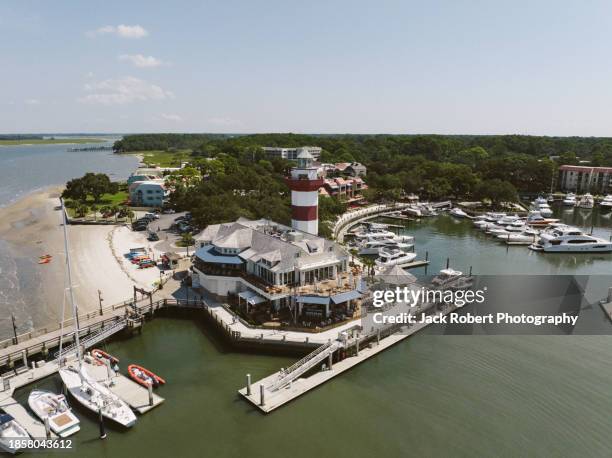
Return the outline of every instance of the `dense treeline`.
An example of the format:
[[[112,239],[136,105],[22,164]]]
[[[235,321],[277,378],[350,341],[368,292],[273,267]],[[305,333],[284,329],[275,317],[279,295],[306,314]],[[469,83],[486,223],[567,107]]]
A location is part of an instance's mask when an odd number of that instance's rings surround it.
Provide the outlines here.
[[[266,158],[261,146],[294,146],[314,145],[322,147],[321,162],[363,162],[368,168],[367,182],[369,186],[366,196],[371,202],[397,199],[406,193],[416,193],[430,199],[459,198],[490,200],[493,204],[516,199],[519,193],[533,193],[548,192],[554,185],[557,166],[561,163],[573,164],[588,159],[592,165],[612,165],[612,138],[509,136],[383,135],[315,135],[281,134],[230,135],[210,134],[141,134],[127,136],[114,144],[117,152],[161,150],[191,150],[191,161],[206,179],[197,185],[178,189],[171,201],[177,208],[191,210],[200,226],[235,219],[239,216],[254,218],[265,217],[287,224],[290,220],[288,190],[282,180],[291,164],[286,161]],[[320,206],[320,220],[324,222],[347,207],[340,201],[323,199]],[[321,234],[326,235],[329,229],[323,224]]]

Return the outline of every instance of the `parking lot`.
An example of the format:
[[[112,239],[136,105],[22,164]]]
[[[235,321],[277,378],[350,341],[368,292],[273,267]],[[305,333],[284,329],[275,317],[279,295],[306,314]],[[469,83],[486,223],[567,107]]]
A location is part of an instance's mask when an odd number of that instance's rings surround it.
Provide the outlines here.
[[[154,219],[148,223],[144,229],[134,232],[140,232],[144,238],[149,238],[149,241],[155,242],[155,249],[160,252],[175,252],[185,254],[188,249],[176,246],[176,243],[182,238],[179,229],[188,229],[183,225],[179,225],[180,221],[175,220],[187,217],[187,212],[179,212],[172,214],[157,214],[158,219]],[[137,216],[139,220],[144,216],[146,212],[138,212]],[[194,247],[189,247],[189,254],[193,253]],[[158,241],[153,237],[150,235],[157,235]]]

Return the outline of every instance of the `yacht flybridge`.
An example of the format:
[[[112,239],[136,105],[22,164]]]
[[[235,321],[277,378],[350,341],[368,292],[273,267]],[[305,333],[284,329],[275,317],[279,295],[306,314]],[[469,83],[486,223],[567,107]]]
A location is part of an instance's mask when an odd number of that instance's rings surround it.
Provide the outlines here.
[[[400,250],[389,250],[381,249],[379,253],[379,258],[375,262],[378,268],[384,268],[397,265],[401,266],[408,264],[416,258],[417,254],[413,252],[407,253]]]
[[[553,212],[548,203],[547,199],[542,197],[538,197],[535,201],[532,202],[531,210],[539,212],[543,217],[549,217],[553,215]]]
[[[575,194],[573,193],[568,193],[563,200],[563,205],[565,206],[569,206],[573,207],[576,206],[577,202],[577,199]]]
[[[612,252],[612,243],[604,239],[585,234],[579,229],[568,226],[559,226],[549,230],[543,231],[536,242],[528,247],[534,251],[553,252]]]
[[[71,274],[71,267],[69,251],[66,215],[62,199],[62,209],[64,216],[64,242],[66,257],[66,268],[69,286],[68,290],[75,324],[75,344],[77,351],[77,367],[70,366],[62,359],[61,342],[59,356],[60,367],[59,372],[61,378],[69,393],[81,404],[86,408],[96,413],[100,412],[105,417],[125,427],[132,427],[136,421],[136,416],[127,404],[105,386],[91,377],[87,372],[83,362],[83,356],[80,343],[78,323],[78,308],[74,296]]]
[[[583,195],[578,203],[578,207],[581,208],[586,209],[590,209],[594,208],[594,200],[593,196],[589,193],[587,193]]]

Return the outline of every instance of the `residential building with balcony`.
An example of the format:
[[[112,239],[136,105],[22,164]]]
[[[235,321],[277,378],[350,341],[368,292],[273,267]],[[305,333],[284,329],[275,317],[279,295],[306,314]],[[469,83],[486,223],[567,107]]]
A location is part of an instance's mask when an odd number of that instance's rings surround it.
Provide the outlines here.
[[[559,186],[563,191],[580,192],[588,192],[606,194],[612,192],[612,167],[597,167],[569,165],[563,165],[559,167]]]
[[[290,160],[297,160],[299,154],[305,151],[311,155],[315,161],[319,160],[321,154],[322,148],[315,146],[304,146],[302,147],[262,147],[263,150],[269,158],[280,158]]]

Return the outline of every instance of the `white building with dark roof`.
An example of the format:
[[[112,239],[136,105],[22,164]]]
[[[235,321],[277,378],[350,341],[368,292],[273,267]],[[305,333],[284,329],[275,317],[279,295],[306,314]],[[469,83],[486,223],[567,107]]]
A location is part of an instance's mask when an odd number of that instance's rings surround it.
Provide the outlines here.
[[[194,284],[217,296],[233,296],[248,310],[253,306],[265,306],[274,311],[289,309],[297,322],[298,317],[323,320],[339,314],[350,315],[362,295],[360,277],[349,272],[349,253],[337,243],[266,220],[247,220],[242,218],[232,223],[210,225],[195,238],[198,245],[194,260]]]

